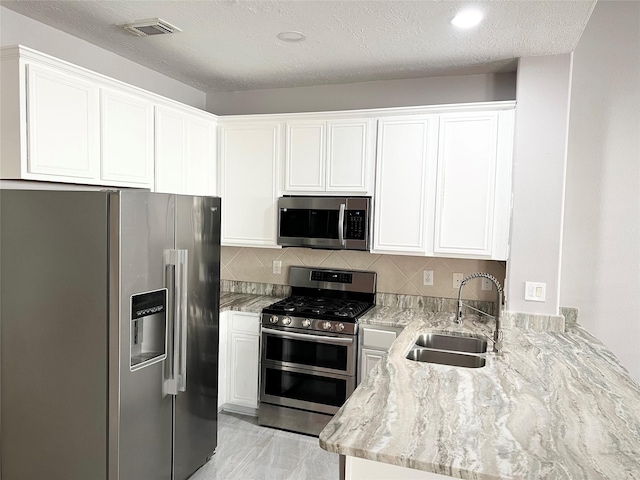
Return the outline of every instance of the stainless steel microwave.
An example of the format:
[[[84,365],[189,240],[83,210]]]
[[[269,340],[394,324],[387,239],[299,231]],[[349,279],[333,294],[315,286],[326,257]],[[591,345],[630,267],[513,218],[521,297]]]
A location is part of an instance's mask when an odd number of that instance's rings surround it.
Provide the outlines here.
[[[371,197],[297,196],[285,196],[278,199],[278,234],[277,241],[279,245],[331,249],[370,250]]]

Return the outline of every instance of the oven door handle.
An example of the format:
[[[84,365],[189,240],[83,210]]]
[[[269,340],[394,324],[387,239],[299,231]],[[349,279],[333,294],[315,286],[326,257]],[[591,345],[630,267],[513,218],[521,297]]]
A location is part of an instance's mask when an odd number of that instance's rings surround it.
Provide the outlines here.
[[[284,338],[301,339],[308,340],[329,341],[335,343],[348,344],[352,344],[355,340],[352,338],[332,337],[309,334],[302,334],[291,332],[283,332],[283,331],[266,328],[262,327],[262,332],[276,335]]]
[[[339,210],[338,227],[338,231],[339,241],[341,246],[345,246],[346,243],[344,237],[345,220],[345,216],[346,204],[342,203],[344,204],[340,204]]]

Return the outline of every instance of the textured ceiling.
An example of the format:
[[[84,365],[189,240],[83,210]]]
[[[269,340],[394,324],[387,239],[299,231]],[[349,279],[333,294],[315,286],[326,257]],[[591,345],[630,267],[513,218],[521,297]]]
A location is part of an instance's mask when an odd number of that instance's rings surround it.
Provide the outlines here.
[[[203,91],[226,91],[346,83],[364,81],[507,71],[514,70],[517,57],[567,53],[574,49],[597,0],[543,1],[531,0],[455,1],[416,0],[412,1],[308,0],[287,1],[211,0],[189,1],[73,1],[1,0],[0,5],[95,44]],[[182,29],[181,33],[136,38],[115,24],[158,17]],[[478,27],[464,31],[454,28],[449,22],[458,10],[472,4],[484,12],[486,18]],[[285,43],[276,38],[277,33],[289,30],[301,31],[308,37],[302,43]]]

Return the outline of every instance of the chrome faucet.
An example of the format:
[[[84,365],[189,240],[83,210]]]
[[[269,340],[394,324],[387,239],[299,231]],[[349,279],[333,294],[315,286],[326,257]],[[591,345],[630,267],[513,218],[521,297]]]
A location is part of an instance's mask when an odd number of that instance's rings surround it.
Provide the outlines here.
[[[472,274],[464,278],[460,283],[458,295],[458,309],[455,321],[458,325],[463,323],[462,314],[462,307],[464,306],[472,310],[495,319],[496,326],[493,336],[494,347],[493,350],[495,353],[500,354],[502,349],[502,345],[503,333],[501,327],[501,314],[503,298],[503,290],[498,280],[493,276],[489,274],[480,272]],[[495,316],[494,316],[463,303],[461,299],[462,290],[465,284],[470,280],[475,278],[487,278],[495,285],[497,292],[495,311]]]

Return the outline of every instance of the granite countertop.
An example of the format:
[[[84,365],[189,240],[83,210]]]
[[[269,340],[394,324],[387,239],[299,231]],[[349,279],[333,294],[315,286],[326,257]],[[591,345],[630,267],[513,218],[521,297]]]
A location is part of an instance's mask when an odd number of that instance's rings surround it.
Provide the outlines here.
[[[530,479],[581,478],[640,479],[640,388],[608,349],[577,324],[568,325],[565,332],[538,332],[511,327],[504,329],[504,353],[500,357],[488,352],[486,367],[471,369],[415,362],[405,358],[416,337],[422,332],[443,331],[490,335],[493,327],[474,316],[467,317],[463,326],[454,325],[452,314],[376,306],[361,319],[362,324],[406,326],[389,351],[364,380],[319,436],[320,446],[328,451],[456,477],[473,479],[526,478]]]
[[[220,297],[220,312],[231,310],[256,313],[261,313],[262,309],[284,298],[285,297],[280,297],[247,293],[221,292]]]

